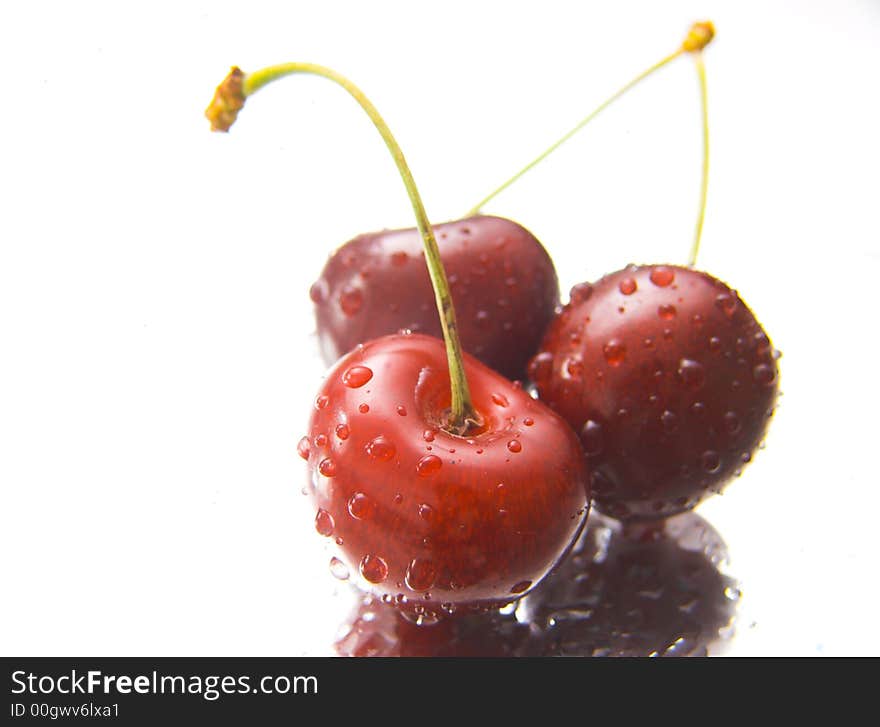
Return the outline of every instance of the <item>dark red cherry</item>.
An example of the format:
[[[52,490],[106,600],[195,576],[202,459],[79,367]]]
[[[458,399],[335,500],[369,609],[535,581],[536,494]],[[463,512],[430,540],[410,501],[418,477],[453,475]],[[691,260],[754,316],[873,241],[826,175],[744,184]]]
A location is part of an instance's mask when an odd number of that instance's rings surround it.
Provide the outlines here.
[[[776,401],[778,386],[777,353],[759,322],[734,290],[710,275],[684,267],[655,265],[627,268],[602,278],[594,285],[575,286],[569,302],[551,324],[529,371],[541,399],[563,416],[578,433],[591,468],[595,505],[603,512],[622,519],[664,517],[691,508],[709,494],[718,491],[749,462],[763,438]]]
[[[333,366],[316,398],[307,437],[298,449],[308,461],[317,532],[338,544],[337,558],[367,589],[419,616],[436,617],[446,608],[464,605],[478,607],[514,601],[540,581],[570,546],[585,520],[589,499],[586,470],[577,437],[560,417],[519,387],[471,357],[463,357],[474,407],[483,424],[464,438],[442,429],[450,402],[450,382],[445,347],[441,339],[415,334],[387,336],[357,347]]]
[[[526,361],[533,355],[559,303],[558,281],[553,264],[539,241],[527,230],[511,220],[490,216],[478,216],[433,226],[449,282],[464,350],[511,379],[523,379]],[[441,337],[440,320],[424,259],[422,238],[416,228],[362,234],[342,246],[329,259],[321,275],[311,289],[322,356],[328,366],[360,343],[405,329]]]

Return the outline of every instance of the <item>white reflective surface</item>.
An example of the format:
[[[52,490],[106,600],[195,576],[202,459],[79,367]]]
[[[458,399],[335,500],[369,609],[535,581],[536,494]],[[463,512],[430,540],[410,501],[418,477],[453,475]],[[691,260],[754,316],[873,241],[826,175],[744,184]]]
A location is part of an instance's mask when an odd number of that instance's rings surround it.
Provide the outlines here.
[[[841,655],[878,653],[875,519],[878,510],[876,272],[880,250],[877,68],[880,61],[880,8],[875,2],[644,2],[618,4],[448,3],[429,8],[406,3],[173,3],[11,4],[4,14],[0,59],[7,73],[0,122],[0,547],[4,588],[0,637],[3,653],[26,655],[291,655],[328,653],[353,599],[328,570],[329,553],[312,528],[313,513],[300,493],[306,471],[295,451],[324,368],[316,355],[308,289],[332,249],[361,231],[412,225],[405,193],[375,131],[342,91],[317,78],[288,79],[253,99],[228,137],[209,133],[201,112],[230,64],[249,69],[291,59],[333,65],[361,85],[391,124],[412,166],[433,221],[456,218],[630,77],[674,48],[693,19],[714,19],[719,37],[707,52],[713,157],[701,266],[739,289],[781,351],[782,400],[766,444],[739,481],[698,511],[725,540],[742,596],[731,655]],[[634,262],[685,262],[696,209],[700,162],[698,95],[692,64],[684,58],[647,83],[485,209],[527,225],[556,260],[563,288]]]

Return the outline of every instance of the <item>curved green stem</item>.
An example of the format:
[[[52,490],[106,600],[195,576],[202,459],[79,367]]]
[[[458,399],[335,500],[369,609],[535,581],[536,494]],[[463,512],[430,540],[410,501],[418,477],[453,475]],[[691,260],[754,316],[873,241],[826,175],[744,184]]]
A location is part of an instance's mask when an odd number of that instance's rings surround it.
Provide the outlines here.
[[[308,74],[320,76],[336,83],[348,92],[366,113],[382,137],[397,167],[407,192],[425,248],[425,255],[441,322],[446,349],[451,383],[451,413],[445,427],[452,433],[464,434],[478,421],[463,366],[463,358],[454,309],[447,280],[433,231],[410,170],[402,152],[384,120],[370,101],[354,83],[331,69],[316,64],[295,62],[271,66],[250,74],[244,74],[236,67],[218,88],[214,99],[206,112],[214,130],[227,131],[234,121],[246,98],[275,80],[294,74]]]
[[[642,81],[686,52],[685,47],[681,47],[673,53],[667,56],[644,71],[627,83],[603,102],[583,119],[573,128],[505,182],[481,200],[468,212],[466,216],[478,214],[483,206],[510,186],[555,151],[588,124],[613,103],[623,96]]]
[[[700,245],[705,214],[707,200],[709,169],[709,132],[707,83],[705,65],[702,52],[698,52],[694,54],[700,88],[701,108],[702,142],[702,163],[700,197],[694,238],[689,257],[689,266],[695,267]]]

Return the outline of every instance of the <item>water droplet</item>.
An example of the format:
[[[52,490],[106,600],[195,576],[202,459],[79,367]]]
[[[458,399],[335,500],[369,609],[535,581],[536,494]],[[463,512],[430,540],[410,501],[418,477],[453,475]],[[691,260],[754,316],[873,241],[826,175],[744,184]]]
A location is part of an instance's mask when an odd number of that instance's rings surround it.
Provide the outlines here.
[[[723,418],[725,430],[730,434],[737,434],[741,429],[741,423],[737,414],[733,411],[728,411]]]
[[[678,418],[675,413],[669,410],[665,410],[660,417],[662,427],[666,433],[672,433],[678,429]]]
[[[675,278],[675,274],[673,270],[666,266],[656,266],[651,272],[649,277],[652,283],[659,287],[666,287],[671,285]]]
[[[314,445],[318,448],[323,448],[327,446],[328,442],[328,438],[324,433],[320,433],[314,437]]]
[[[375,513],[376,507],[376,503],[368,496],[364,493],[360,492],[355,492],[350,498],[347,505],[349,514],[354,518],[360,520],[364,520],[368,519]]]
[[[359,312],[363,304],[363,294],[361,290],[347,285],[341,292],[339,299],[339,304],[341,309],[346,316],[353,316]]]
[[[589,283],[579,283],[571,288],[569,295],[571,304],[576,304],[581,303],[589,299],[593,292],[593,286]]]
[[[491,398],[493,402],[497,405],[501,407],[509,407],[509,402],[507,397],[502,394],[498,393],[494,393]]]
[[[720,293],[715,300],[715,304],[729,319],[734,315],[736,308],[736,299],[727,293]]]
[[[369,554],[367,554],[362,559],[359,566],[361,575],[368,581],[376,584],[380,583],[386,579],[388,575],[388,567],[385,561],[381,557]]]
[[[578,379],[582,378],[584,367],[582,360],[579,356],[572,356],[567,358],[562,368],[566,378],[571,379]]]
[[[304,436],[299,441],[297,445],[297,452],[302,459],[308,460],[310,453],[310,443],[308,437]]]
[[[348,369],[343,375],[342,379],[344,384],[350,388],[358,388],[364,385],[371,380],[373,376],[373,372],[370,368],[360,365],[355,365]]]
[[[420,477],[427,477],[439,471],[442,466],[442,460],[438,456],[431,454],[423,457],[419,460],[416,467],[417,473]]]
[[[372,457],[380,461],[387,461],[393,458],[396,453],[396,448],[393,442],[383,435],[380,435],[369,442],[365,448],[367,453]]]
[[[518,453],[522,450],[522,446],[519,440],[514,439],[507,442],[507,448],[510,452],[514,453]]]
[[[653,337],[648,337],[644,339],[643,344],[645,348],[649,349],[653,349],[655,346],[655,341]]]
[[[702,315],[697,313],[693,315],[691,321],[693,325],[697,327],[701,327],[704,323],[704,319]]]
[[[667,320],[671,320],[675,318],[677,312],[675,306],[671,304],[663,304],[658,307],[658,316],[662,319]]]
[[[480,309],[475,315],[475,321],[478,325],[482,326],[486,326],[488,324],[490,317],[489,313],[485,310]]]
[[[397,414],[401,416],[407,416],[407,409],[402,405],[398,405],[396,408]]]
[[[436,580],[437,570],[435,565],[431,560],[422,558],[414,558],[407,567],[405,578],[406,585],[412,590],[419,592],[426,591],[430,589]]]
[[[350,576],[349,570],[345,563],[335,556],[330,559],[329,568],[332,575],[339,580],[347,580]]]
[[[525,417],[522,421],[523,425],[526,426],[533,426],[534,424],[534,419],[531,417]]]
[[[524,593],[531,585],[531,580],[524,580],[517,583],[511,587],[510,592],[514,594]]]
[[[390,258],[393,265],[397,266],[401,266],[406,264],[409,257],[407,253],[403,251],[396,251],[391,254]]]
[[[753,370],[753,379],[758,383],[766,386],[772,384],[776,377],[776,373],[774,367],[766,363],[762,363],[755,366]]]
[[[398,505],[402,504],[403,500],[404,499],[402,494],[400,493],[396,493],[393,499],[393,504]]]
[[[604,447],[604,431],[601,424],[593,420],[587,420],[584,424],[580,433],[580,437],[584,451],[587,456],[594,456],[600,454]]]
[[[359,405],[358,410],[360,413],[365,414],[369,412],[370,408],[368,404],[364,403],[363,403]]]
[[[326,300],[328,292],[328,284],[325,279],[321,278],[312,285],[309,290],[309,296],[313,303],[320,305]]]
[[[315,401],[315,409],[321,410],[327,407],[329,403],[329,397],[325,395],[319,395]]]
[[[421,518],[429,522],[433,521],[434,515],[434,510],[429,504],[423,503],[418,506],[418,513]]]
[[[618,339],[611,339],[604,345],[603,350],[604,356],[608,364],[614,366],[618,366],[625,360],[626,354],[626,349],[623,343]]]
[[[435,431],[431,429],[425,429],[422,436],[425,442],[433,442],[435,438]]]
[[[349,437],[350,433],[349,427],[344,423],[339,423],[335,428],[335,433],[337,437],[341,440],[345,440]]]
[[[706,410],[706,406],[703,402],[697,401],[692,404],[690,408],[691,413],[697,416],[701,416],[705,414]]]
[[[677,372],[679,380],[686,386],[691,389],[698,389],[703,386],[705,379],[705,367],[700,363],[691,359],[684,358],[679,361]]]
[[[718,353],[721,349],[722,343],[720,338],[716,336],[712,336],[708,342],[708,349],[714,353]]]
[[[318,509],[315,520],[315,528],[318,533],[323,536],[328,537],[332,535],[335,527],[335,523],[332,515],[323,509]]]
[[[619,284],[619,289],[622,294],[627,296],[631,295],[636,292],[637,288],[637,283],[635,279],[630,277],[628,277],[621,280]]]
[[[701,456],[701,463],[704,470],[709,473],[715,473],[720,469],[721,461],[719,454],[712,450],[706,450]]]
[[[541,352],[532,358],[528,366],[528,375],[531,380],[537,384],[541,384],[548,381],[552,375],[554,358],[552,353],[548,352]]]
[[[335,476],[337,469],[335,462],[329,458],[324,458],[319,464],[318,469],[321,475],[329,478]]]

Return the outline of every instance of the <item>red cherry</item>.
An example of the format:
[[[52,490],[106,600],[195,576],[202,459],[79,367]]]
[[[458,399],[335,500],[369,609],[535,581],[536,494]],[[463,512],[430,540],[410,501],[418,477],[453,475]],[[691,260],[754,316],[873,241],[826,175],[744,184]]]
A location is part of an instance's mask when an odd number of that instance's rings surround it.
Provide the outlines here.
[[[307,438],[311,493],[317,512],[316,531],[340,544],[338,558],[369,589],[418,615],[437,616],[446,605],[487,606],[516,600],[540,581],[570,546],[585,520],[588,503],[587,477],[577,437],[560,417],[508,380],[467,355],[463,360],[474,407],[483,424],[466,436],[456,436],[442,429],[450,402],[450,381],[445,347],[440,339],[417,334],[389,336],[367,343],[342,358],[326,377],[313,409]],[[342,425],[347,436],[337,436]]]
[[[529,369],[541,399],[562,415],[579,434],[591,468],[595,504],[600,511],[622,519],[664,517],[691,508],[712,492],[717,492],[747,464],[764,437],[778,394],[777,354],[759,322],[734,290],[706,273],[675,266],[630,267],[607,276],[591,287],[579,286],[549,329]]]
[[[560,302],[557,275],[547,252],[530,232],[511,220],[489,216],[477,216],[433,226],[457,313],[459,333],[464,350],[511,379],[522,379],[527,360],[532,356]],[[346,243],[330,257],[318,281],[311,288],[322,355],[328,366],[361,342],[406,329],[439,337],[443,335],[424,256],[422,239],[416,227],[361,235]]]

